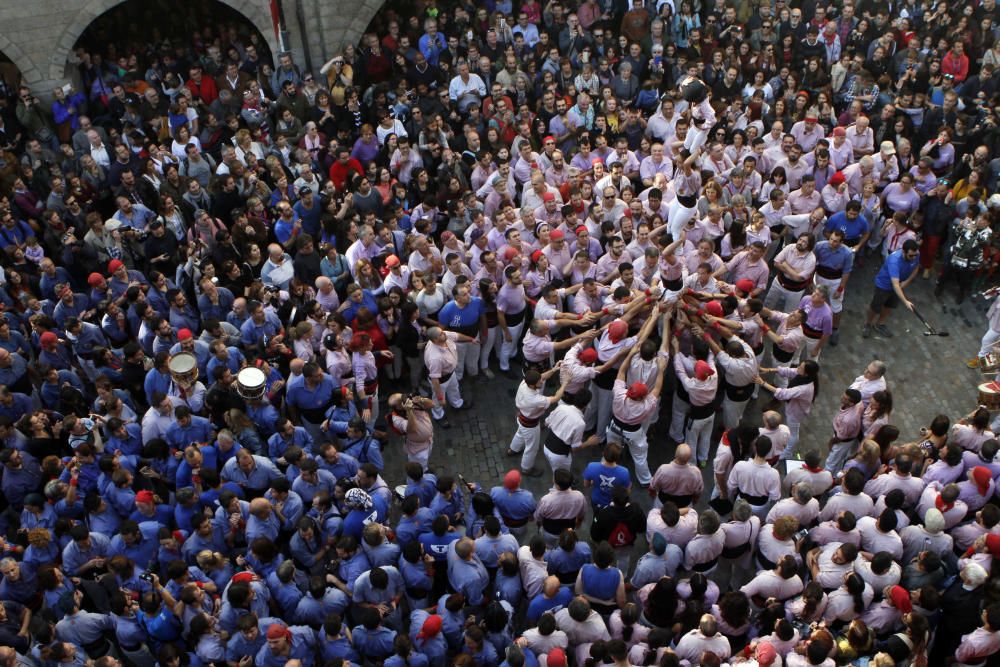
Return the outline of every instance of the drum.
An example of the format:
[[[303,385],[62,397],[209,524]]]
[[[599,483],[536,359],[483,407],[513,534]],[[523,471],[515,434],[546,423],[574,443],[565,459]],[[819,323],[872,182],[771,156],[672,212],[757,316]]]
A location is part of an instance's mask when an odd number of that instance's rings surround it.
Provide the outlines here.
[[[239,371],[236,380],[236,389],[238,394],[246,400],[259,400],[264,396],[266,387],[266,376],[260,369],[253,367],[248,367]]]
[[[181,352],[172,356],[168,363],[168,368],[174,383],[178,386],[184,389],[189,389],[198,381],[199,373],[197,359],[193,354],[185,352]]]
[[[980,384],[978,387],[979,404],[990,410],[995,410],[1000,409],[1000,384],[993,382]]]
[[[994,346],[986,355],[980,359],[980,369],[983,374],[997,374],[997,371],[1000,370],[1000,346]]]

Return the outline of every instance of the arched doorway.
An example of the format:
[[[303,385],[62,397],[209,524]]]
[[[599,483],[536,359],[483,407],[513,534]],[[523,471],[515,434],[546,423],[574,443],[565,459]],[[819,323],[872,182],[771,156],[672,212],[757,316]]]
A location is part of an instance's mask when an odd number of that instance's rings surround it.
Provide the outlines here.
[[[270,46],[261,31],[251,20],[228,4],[212,0],[201,2],[169,0],[130,0],[111,8],[89,24],[77,38],[74,49],[82,48],[91,53],[99,53],[110,62],[121,56],[148,54],[152,45],[159,45],[161,53],[189,47],[204,51],[210,44],[216,43],[225,48],[232,43],[241,46],[252,43],[264,52],[262,56],[270,56]],[[183,10],[178,12],[178,5],[183,5]]]
[[[5,52],[0,51],[0,96],[9,98],[15,95],[18,86],[22,80],[22,74],[18,66],[9,58]]]
[[[218,39],[225,47],[231,37],[238,37],[241,43],[253,42],[261,45],[258,50],[276,54],[278,47],[271,18],[269,0],[125,0],[89,0],[76,12],[52,47],[47,78],[56,81],[74,74],[77,48],[83,48],[104,58],[110,53],[141,53],[148,56],[151,48],[175,48],[179,45],[203,44]]]

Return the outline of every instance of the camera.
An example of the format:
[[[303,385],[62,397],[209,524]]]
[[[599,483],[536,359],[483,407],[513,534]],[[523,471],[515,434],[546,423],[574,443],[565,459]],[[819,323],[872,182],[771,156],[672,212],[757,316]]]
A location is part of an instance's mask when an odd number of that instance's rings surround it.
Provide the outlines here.
[[[153,583],[154,579],[154,575],[148,572],[144,572],[139,575],[139,579],[140,579],[149,583]]]

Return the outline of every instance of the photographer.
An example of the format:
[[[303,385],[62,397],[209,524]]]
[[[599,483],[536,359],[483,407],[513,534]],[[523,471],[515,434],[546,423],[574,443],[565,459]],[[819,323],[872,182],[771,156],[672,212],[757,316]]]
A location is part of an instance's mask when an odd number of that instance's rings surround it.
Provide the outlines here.
[[[48,115],[37,98],[27,86],[21,86],[18,91],[18,100],[15,110],[17,121],[23,126],[30,136],[35,138],[43,145],[54,151],[59,151],[59,141],[53,130]]]
[[[435,405],[433,400],[418,395],[397,393],[389,396],[388,401],[391,412],[387,417],[389,427],[404,437],[404,448],[408,461],[418,463],[427,471],[428,462],[433,446],[433,424],[430,412]]]

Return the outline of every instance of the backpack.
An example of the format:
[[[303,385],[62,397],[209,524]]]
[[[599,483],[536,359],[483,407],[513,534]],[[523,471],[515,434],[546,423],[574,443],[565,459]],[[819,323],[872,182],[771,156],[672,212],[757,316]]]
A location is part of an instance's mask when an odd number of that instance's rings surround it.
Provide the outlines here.
[[[632,529],[625,520],[620,520],[615,524],[608,537],[608,543],[615,548],[630,546],[634,544],[636,537]]]

